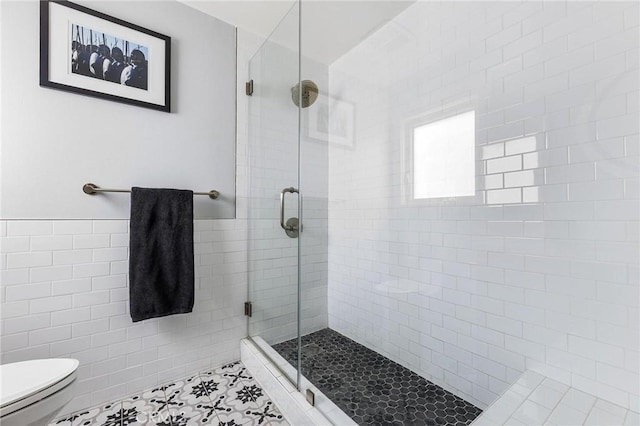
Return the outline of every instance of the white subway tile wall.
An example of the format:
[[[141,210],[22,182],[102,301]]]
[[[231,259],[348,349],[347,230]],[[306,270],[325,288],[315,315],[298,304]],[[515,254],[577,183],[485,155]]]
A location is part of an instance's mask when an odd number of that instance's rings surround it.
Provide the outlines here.
[[[528,368],[632,410],[639,411],[639,264],[638,239],[639,114],[638,2],[417,2],[329,67],[330,94],[356,105],[354,149],[329,146],[329,326],[408,367],[483,408]],[[439,119],[472,109],[476,110],[476,197],[413,201],[405,196],[408,133],[416,119]],[[540,404],[541,410],[551,403],[543,398],[530,404]],[[525,411],[518,419],[527,421]]]

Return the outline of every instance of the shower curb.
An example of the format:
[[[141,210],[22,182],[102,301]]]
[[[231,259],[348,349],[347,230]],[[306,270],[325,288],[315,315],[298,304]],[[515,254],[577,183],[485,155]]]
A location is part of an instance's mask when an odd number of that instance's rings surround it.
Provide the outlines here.
[[[271,347],[258,336],[252,339],[247,338],[241,339],[241,360],[268,395],[278,407],[288,421],[294,426],[319,425],[317,426],[333,425],[348,426],[357,424],[329,400],[318,390],[311,385],[312,389],[316,395],[316,405],[326,405],[325,409],[321,411],[307,402],[303,395],[299,392],[262,351]],[[284,367],[293,368],[276,352],[272,350],[273,354],[269,353],[276,361],[281,358]],[[303,388],[308,388],[304,384],[309,382],[303,378]]]

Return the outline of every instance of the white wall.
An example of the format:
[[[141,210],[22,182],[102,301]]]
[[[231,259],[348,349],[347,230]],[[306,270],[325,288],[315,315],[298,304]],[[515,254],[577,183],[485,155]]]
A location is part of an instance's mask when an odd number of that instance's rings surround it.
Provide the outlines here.
[[[332,328],[384,354],[484,408],[527,368],[638,411],[639,381],[638,164],[638,4],[631,2],[551,2],[418,2],[330,67],[331,94],[356,104],[356,138],[354,150],[330,147],[329,260],[329,323]],[[445,116],[470,107],[476,111],[476,197],[411,202],[403,199],[403,165],[408,122],[426,114]]]
[[[2,89],[2,113],[1,216],[6,219],[126,219],[129,215],[129,198],[119,193],[89,197],[80,190],[89,181],[105,188],[127,188],[138,186],[179,188],[200,191],[219,190],[222,196],[216,202],[202,196],[196,197],[195,218],[233,218],[235,213],[235,27],[176,2],[86,2],[88,7],[172,37],[172,113],[166,113],[51,89],[39,87],[39,1],[3,1],[1,33]]]
[[[247,179],[246,156],[246,127],[240,127],[238,133],[238,210],[236,219],[195,221],[195,253],[196,275],[195,304],[193,313],[148,320],[133,325],[128,312],[128,220],[0,220],[0,363],[47,357],[72,357],[80,360],[75,397],[63,412],[70,412],[126,396],[158,384],[239,359],[239,340],[246,335],[247,323],[241,308],[247,296],[247,260],[246,187]],[[244,79],[248,59],[260,42],[246,31],[238,31],[238,51],[240,79]],[[238,100],[238,108],[246,111],[246,98],[243,94]],[[2,3],[3,20],[13,10]],[[235,150],[234,141],[229,141],[227,149]],[[247,117],[243,115],[239,125],[244,126]],[[163,7],[173,8],[173,4],[162,2]],[[237,87],[238,93],[244,94],[242,84]],[[143,109],[132,109],[136,113],[144,114]],[[3,76],[7,68],[3,63]],[[207,126],[210,120],[201,124]]]

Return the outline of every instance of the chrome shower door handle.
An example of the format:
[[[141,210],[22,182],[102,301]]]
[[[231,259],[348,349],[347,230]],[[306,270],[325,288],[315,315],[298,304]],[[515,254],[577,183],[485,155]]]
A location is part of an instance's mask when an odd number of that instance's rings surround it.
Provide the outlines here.
[[[297,189],[293,187],[289,187],[283,189],[280,194],[280,225],[288,236],[291,238],[297,238],[299,231],[299,222],[298,218],[293,217],[288,219],[285,224],[284,214],[285,208],[285,193],[298,193]]]

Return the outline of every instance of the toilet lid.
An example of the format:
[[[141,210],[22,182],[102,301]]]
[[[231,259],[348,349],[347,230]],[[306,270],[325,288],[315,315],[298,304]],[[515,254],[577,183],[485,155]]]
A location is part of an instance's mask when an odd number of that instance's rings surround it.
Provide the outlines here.
[[[75,372],[79,364],[78,360],[72,359],[41,359],[0,365],[0,407],[4,407],[14,402],[46,389]]]

